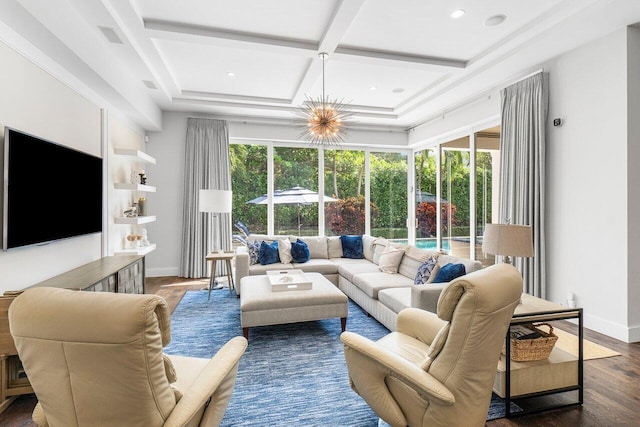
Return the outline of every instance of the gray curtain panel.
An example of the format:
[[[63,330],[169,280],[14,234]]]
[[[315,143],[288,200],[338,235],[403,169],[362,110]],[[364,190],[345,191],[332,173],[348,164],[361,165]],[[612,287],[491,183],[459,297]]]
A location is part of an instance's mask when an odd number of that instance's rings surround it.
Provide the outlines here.
[[[544,299],[546,290],[545,267],[545,138],[548,104],[547,87],[544,73],[541,72],[507,87],[501,91],[502,110],[501,125],[501,157],[499,206],[500,222],[532,226],[534,249],[534,258],[516,258],[515,265],[523,274],[525,292]]]
[[[205,258],[208,253],[217,248],[227,250],[231,249],[231,214],[214,214],[199,212],[199,189],[208,189],[231,190],[229,143],[227,122],[222,120],[189,118],[187,125],[185,153],[182,243],[179,271],[180,277],[191,278],[208,277],[208,267]],[[216,268],[221,275],[227,272],[220,262]]]

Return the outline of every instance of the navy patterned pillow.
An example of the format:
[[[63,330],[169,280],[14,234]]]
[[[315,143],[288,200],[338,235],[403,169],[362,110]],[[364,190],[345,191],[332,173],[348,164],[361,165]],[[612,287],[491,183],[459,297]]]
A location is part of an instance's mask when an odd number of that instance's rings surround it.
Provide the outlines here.
[[[438,273],[432,283],[440,283],[449,282],[453,280],[466,274],[466,270],[464,264],[457,264],[449,263],[441,267]]]
[[[437,263],[437,258],[433,256],[430,256],[420,265],[416,273],[414,280],[414,284],[417,285],[425,284],[428,280],[432,273]]]
[[[250,260],[250,265],[253,265],[258,264],[259,260],[259,250],[261,243],[262,242],[256,240],[248,243],[249,256]]]

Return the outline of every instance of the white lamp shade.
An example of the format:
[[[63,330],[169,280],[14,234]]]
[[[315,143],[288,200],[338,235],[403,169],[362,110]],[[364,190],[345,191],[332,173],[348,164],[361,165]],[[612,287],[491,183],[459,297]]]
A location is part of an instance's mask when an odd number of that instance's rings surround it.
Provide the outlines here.
[[[531,257],[534,255],[532,239],[532,231],[531,226],[507,224],[494,224],[488,223],[485,228],[482,247],[483,252],[488,254],[521,257]]]
[[[224,213],[230,213],[232,210],[232,191],[226,190],[202,189],[199,192],[199,212]]]

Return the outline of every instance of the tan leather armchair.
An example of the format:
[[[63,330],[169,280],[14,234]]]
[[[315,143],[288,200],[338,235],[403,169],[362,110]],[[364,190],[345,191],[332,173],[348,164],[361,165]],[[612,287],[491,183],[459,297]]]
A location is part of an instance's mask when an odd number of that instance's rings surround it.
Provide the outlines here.
[[[223,418],[235,384],[239,361],[248,343],[242,336],[231,339],[210,359],[163,355],[163,348],[170,342],[170,313],[165,300],[160,296],[85,292],[43,287],[29,289],[17,297],[9,309],[10,330],[26,373],[39,401],[33,413],[33,420],[40,426],[67,427],[106,426],[218,426]]]
[[[352,389],[360,395],[382,420],[393,426],[483,426],[486,420],[498,361],[509,323],[522,292],[522,276],[512,265],[499,264],[466,275],[451,282],[443,291],[438,301],[437,314],[414,308],[401,310],[397,320],[397,330],[375,342],[352,332],[341,333]]]

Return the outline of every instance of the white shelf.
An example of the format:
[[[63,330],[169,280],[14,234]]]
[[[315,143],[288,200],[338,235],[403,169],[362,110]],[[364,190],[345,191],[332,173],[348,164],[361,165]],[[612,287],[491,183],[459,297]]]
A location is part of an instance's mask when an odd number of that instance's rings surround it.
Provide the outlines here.
[[[114,185],[115,189],[124,190],[129,190],[149,192],[154,192],[156,191],[156,187],[147,185],[140,184],[122,183],[114,183]]]
[[[147,246],[135,248],[127,249],[121,249],[114,252],[115,255],[145,255],[151,252],[156,249],[156,245],[155,243]]]
[[[115,154],[131,156],[136,157],[140,160],[152,164],[156,164],[156,159],[151,156],[140,150],[135,149],[115,148],[114,150]]]
[[[117,217],[113,219],[116,224],[126,224],[135,225],[153,222],[156,221],[156,216],[139,216],[135,217]]]

